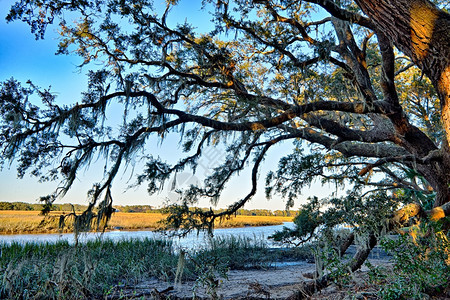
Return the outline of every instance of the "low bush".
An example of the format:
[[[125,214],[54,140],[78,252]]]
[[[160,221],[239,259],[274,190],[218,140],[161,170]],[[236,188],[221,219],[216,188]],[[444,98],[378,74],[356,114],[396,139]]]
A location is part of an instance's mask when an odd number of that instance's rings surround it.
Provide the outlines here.
[[[428,234],[421,238],[413,239],[407,235],[400,236],[398,239],[384,239],[381,244],[386,251],[393,256],[394,265],[392,270],[386,269],[379,273],[378,271],[381,285],[379,296],[383,299],[423,299],[431,296],[444,294],[446,290],[450,287],[450,246],[449,237],[440,232],[435,233],[429,228]]]

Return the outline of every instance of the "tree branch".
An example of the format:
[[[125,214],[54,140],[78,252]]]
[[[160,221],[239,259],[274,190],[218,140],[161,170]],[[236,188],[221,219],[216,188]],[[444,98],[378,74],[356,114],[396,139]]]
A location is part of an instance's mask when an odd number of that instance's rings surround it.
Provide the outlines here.
[[[361,15],[341,8],[331,0],[307,0],[306,2],[318,4],[320,6],[330,13],[333,16],[342,20],[357,24],[366,28],[374,30],[375,26],[371,20]]]

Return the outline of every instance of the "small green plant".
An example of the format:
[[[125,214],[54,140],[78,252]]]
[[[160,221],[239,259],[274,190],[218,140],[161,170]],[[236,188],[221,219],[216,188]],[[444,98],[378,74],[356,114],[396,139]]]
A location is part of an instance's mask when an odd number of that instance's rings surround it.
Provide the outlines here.
[[[386,272],[385,277],[384,284],[380,290],[379,296],[384,299],[422,299],[428,295],[440,295],[449,287],[450,273],[450,267],[449,254],[450,248],[449,237],[445,235],[442,231],[436,232],[431,224],[425,224],[422,229],[426,234],[413,240],[409,235],[402,235],[395,239],[384,239],[381,244],[384,249],[393,256],[394,266],[391,273]]]
[[[365,264],[368,269],[368,273],[369,283],[377,284],[377,285],[385,283],[385,281],[387,277],[386,272],[387,274],[387,269],[383,267],[373,265],[368,259],[365,263]]]
[[[324,270],[329,270],[329,273],[333,281],[337,286],[342,287],[349,284],[351,279],[350,274],[351,276],[351,270],[348,269],[348,265],[346,263],[339,255],[335,248],[327,248],[323,249],[320,253],[323,264]]]
[[[191,261],[195,266],[195,272],[197,275],[193,289],[193,294],[195,299],[197,295],[198,288],[201,287],[205,288],[207,294],[213,299],[219,299],[218,289],[222,281],[228,279],[227,274],[230,268],[227,266],[228,262],[225,258],[220,256],[217,252],[212,254],[204,251],[193,254],[195,255],[191,256]]]

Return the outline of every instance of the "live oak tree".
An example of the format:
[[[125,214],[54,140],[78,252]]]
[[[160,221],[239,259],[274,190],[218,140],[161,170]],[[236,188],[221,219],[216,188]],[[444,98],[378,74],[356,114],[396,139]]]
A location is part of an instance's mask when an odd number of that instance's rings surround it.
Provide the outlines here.
[[[281,159],[278,168],[267,175],[266,192],[268,196],[278,193],[285,197],[288,207],[313,180],[317,179],[350,188],[350,196],[328,201],[340,222],[350,222],[347,217],[357,212],[359,224],[375,214],[384,219],[403,205],[413,202],[394,214],[388,229],[402,225],[414,216],[441,219],[450,213],[450,99],[450,18],[446,1],[409,0],[349,1],[314,0],[306,1],[204,1],[205,13],[210,12],[214,27],[208,33],[185,22],[169,26],[170,11],[179,1],[167,1],[167,7],[158,14],[151,1],[95,0],[91,1],[23,0],[13,4],[7,20],[21,20],[29,24],[37,39],[43,38],[48,25],[58,26],[60,34],[58,54],[76,54],[83,58],[82,68],[101,64],[88,73],[89,85],[81,97],[74,97],[72,105],[60,105],[50,90],[42,89],[29,82],[23,84],[12,79],[3,83],[1,91],[1,130],[0,137],[2,161],[17,161],[19,176],[29,172],[43,180],[60,180],[60,184],[54,193],[41,199],[50,204],[69,190],[80,171],[99,155],[105,159],[105,177],[88,192],[90,205],[87,211],[76,217],[78,224],[88,224],[95,218],[100,222],[108,219],[112,211],[111,186],[121,167],[138,158],[146,159],[136,184],[147,184],[149,193],[155,193],[170,176],[189,168],[194,172],[205,148],[219,146],[226,147],[227,155],[220,166],[216,166],[202,184],[188,188],[180,193],[180,202],[170,207],[169,223],[178,228],[212,228],[214,220],[233,214],[256,194],[259,168],[273,145],[292,141],[293,153]],[[221,213],[192,208],[199,198],[209,198],[216,204],[227,182],[248,165],[252,169],[248,193]],[[172,166],[152,154],[151,137],[163,139],[169,134],[179,134],[186,155]],[[376,243],[377,236],[372,225],[367,249],[358,252],[351,268],[357,269]],[[110,106],[118,103],[123,106],[123,118],[113,126],[108,118]],[[99,208],[97,216],[92,210],[98,203]]]

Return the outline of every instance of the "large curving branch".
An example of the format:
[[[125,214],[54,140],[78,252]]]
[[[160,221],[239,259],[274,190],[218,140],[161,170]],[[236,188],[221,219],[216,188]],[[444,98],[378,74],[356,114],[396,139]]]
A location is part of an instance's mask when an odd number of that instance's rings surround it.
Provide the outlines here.
[[[369,143],[349,141],[340,142],[315,130],[312,128],[303,128],[299,129],[284,125],[280,125],[279,128],[294,135],[298,138],[304,139],[312,143],[320,144],[329,150],[335,150],[341,152],[344,156],[349,157],[356,156],[378,158],[409,155],[410,153],[400,146],[384,143]]]
[[[316,4],[320,6],[333,16],[342,20],[357,24],[366,28],[374,30],[375,26],[373,22],[368,18],[356,13],[340,8],[334,1],[328,0],[307,0],[306,2],[312,3]]]

